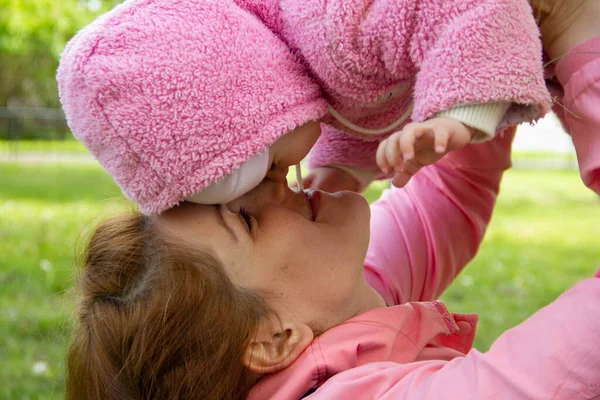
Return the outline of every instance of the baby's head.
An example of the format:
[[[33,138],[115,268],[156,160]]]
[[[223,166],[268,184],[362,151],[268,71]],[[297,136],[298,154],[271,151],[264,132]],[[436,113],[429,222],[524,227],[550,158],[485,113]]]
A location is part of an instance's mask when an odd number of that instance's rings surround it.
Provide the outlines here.
[[[279,137],[273,144],[263,151],[253,156],[227,176],[211,184],[192,195],[185,198],[185,200],[201,204],[224,204],[240,197],[255,187],[265,178],[281,181],[285,179],[290,166],[298,164],[308,153],[318,138],[321,132],[319,121],[310,121]]]
[[[62,56],[57,76],[61,101],[71,129],[113,177],[125,194],[146,213],[159,213],[188,198],[203,202],[224,203],[252,188],[266,176],[281,177],[290,165],[296,164],[304,157],[319,135],[319,120],[327,111],[319,89],[286,45],[257,19],[230,1],[211,2],[191,0],[131,0],[120,5],[81,31],[67,46]],[[215,182],[226,182],[214,190]],[[203,190],[212,193],[203,197]]]

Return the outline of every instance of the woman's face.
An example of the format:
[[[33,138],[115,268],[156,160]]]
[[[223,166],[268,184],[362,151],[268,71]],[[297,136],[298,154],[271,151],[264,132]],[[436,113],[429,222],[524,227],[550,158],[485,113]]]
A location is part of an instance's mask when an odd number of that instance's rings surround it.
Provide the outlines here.
[[[325,330],[371,308],[384,305],[380,297],[368,286],[363,276],[363,263],[368,245],[370,212],[367,202],[358,194],[347,192],[332,194],[316,191],[292,191],[285,182],[266,180],[256,188],[239,199],[222,206],[205,206],[187,203],[168,211],[159,217],[171,234],[183,239],[192,245],[210,248],[222,262],[228,275],[234,284],[263,293],[268,304],[276,313],[290,314],[317,330]]]

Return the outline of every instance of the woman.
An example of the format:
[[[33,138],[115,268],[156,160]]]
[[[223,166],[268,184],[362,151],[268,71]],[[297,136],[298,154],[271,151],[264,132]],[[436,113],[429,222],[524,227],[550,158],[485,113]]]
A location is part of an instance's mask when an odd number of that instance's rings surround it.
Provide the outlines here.
[[[405,190],[393,189],[371,207],[371,232],[369,241],[369,205],[354,193],[293,192],[283,183],[267,180],[241,199],[220,207],[185,203],[159,216],[147,217],[133,211],[100,224],[87,247],[81,280],[83,294],[79,310],[80,326],[68,357],[68,398],[173,398],[240,399],[249,394],[252,399],[343,398],[484,398],[500,393],[502,398],[590,398],[600,393],[600,361],[597,338],[600,333],[600,279],[585,280],[519,326],[503,334],[485,355],[471,349],[476,323],[476,316],[449,314],[441,302],[433,302],[475,253],[489,220],[503,170],[509,166],[510,134],[491,142],[459,150],[415,176]]]
[[[221,207],[185,203],[153,217],[131,212],[100,224],[87,246],[81,280],[82,294],[77,335],[69,352],[67,392],[69,398],[171,398],[216,399],[263,398],[332,398],[439,397],[470,394],[480,398],[502,389],[510,397],[589,397],[597,392],[598,364],[593,352],[598,331],[598,279],[583,282],[548,308],[501,338],[485,356],[471,349],[476,317],[450,314],[436,298],[475,253],[489,219],[503,169],[508,168],[510,134],[489,143],[462,149],[422,172],[404,191],[394,189],[372,208],[369,233],[369,207],[360,196],[349,193],[291,192],[283,181],[266,179],[257,189]],[[261,53],[261,47],[202,46],[192,39],[189,52],[173,51],[172,32],[185,24],[163,26],[166,9],[155,6],[150,17],[132,9],[127,23],[103,19],[125,31],[75,44],[71,47],[77,78],[63,82],[61,97],[71,89],[75,99],[69,106],[69,121],[92,142],[106,168],[151,211],[170,207],[194,192],[189,187],[201,183],[196,168],[209,152],[198,154],[199,130],[209,131],[214,173],[223,176],[225,168],[235,168],[229,157],[263,145],[253,133],[267,131],[272,141],[296,127],[314,142],[319,134],[319,124],[307,122],[324,111],[317,91],[289,53],[284,57]],[[269,44],[272,37],[253,22],[240,28],[234,10],[215,25],[204,23],[221,40],[256,28]],[[162,58],[149,60],[150,48],[131,52],[133,44],[147,41],[148,33],[136,28],[136,22],[151,20]],[[222,49],[240,50],[249,62],[225,76],[234,57]],[[297,80],[283,82],[272,70],[285,65]],[[184,72],[168,68],[169,62],[194,56]],[[245,131],[243,149],[232,135],[223,139],[225,129]],[[197,66],[213,61],[210,79]],[[289,112],[290,119],[282,119],[272,111]],[[265,68],[257,71],[250,62],[259,60]],[[223,2],[207,2],[216,13]],[[224,76],[239,85],[220,85]],[[92,55],[98,68],[90,75]],[[281,98],[270,96],[277,89],[283,89]],[[152,80],[139,78],[150,69]],[[116,82],[128,90],[115,91]],[[185,38],[198,32],[188,28]],[[114,55],[126,55],[115,62]]]

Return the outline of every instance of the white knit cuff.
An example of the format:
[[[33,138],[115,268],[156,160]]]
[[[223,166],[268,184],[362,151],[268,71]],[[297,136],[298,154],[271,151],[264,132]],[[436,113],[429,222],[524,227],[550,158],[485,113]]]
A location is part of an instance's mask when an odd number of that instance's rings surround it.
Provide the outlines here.
[[[379,172],[379,171],[364,170],[359,168],[335,164],[337,165],[331,165],[330,167],[341,169],[353,177],[359,184],[359,188],[358,192],[362,192],[367,188],[370,183],[374,181]]]
[[[494,138],[498,127],[510,106],[509,102],[491,102],[487,103],[476,103],[457,106],[441,112],[436,116],[450,117],[457,120],[471,128],[476,130],[471,139],[471,143],[480,143],[488,141]]]

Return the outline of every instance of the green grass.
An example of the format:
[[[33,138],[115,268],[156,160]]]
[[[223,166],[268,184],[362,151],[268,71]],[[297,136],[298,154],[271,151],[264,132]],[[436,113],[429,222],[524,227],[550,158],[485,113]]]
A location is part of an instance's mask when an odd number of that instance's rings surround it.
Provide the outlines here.
[[[512,154],[513,161],[515,159],[523,159],[532,160],[547,159],[570,160],[575,161],[577,156],[573,153],[562,153],[539,151],[514,151]]]
[[[110,178],[96,164],[28,165],[0,164],[0,361],[0,399],[42,399],[62,397],[64,376],[63,359],[73,321],[73,297],[70,291],[74,281],[73,257],[81,234],[92,227],[101,217],[128,205]],[[481,317],[475,346],[484,351],[501,332],[523,320],[578,280],[591,276],[600,259],[596,223],[600,218],[600,202],[594,194],[583,187],[576,172],[511,171],[506,176],[494,217],[478,256],[443,296],[452,312],[476,312]],[[375,199],[385,184],[380,183],[366,194],[369,199]]]
[[[0,140],[0,153],[9,152],[47,153],[49,152],[56,153],[80,153],[87,154],[87,150],[80,141],[69,139],[67,140],[18,140],[14,141]]]
[[[60,398],[63,390],[63,361],[68,334],[71,329],[73,303],[68,292],[73,283],[73,263],[74,249],[81,232],[102,216],[124,204],[111,178],[95,165],[22,165],[0,164],[0,258],[0,366],[0,399],[23,399]],[[35,363],[47,363],[47,370],[33,371]]]
[[[453,312],[478,312],[480,319],[475,345],[478,349],[486,350],[494,339],[504,330],[521,322],[541,307],[555,299],[559,294],[579,280],[590,277],[600,264],[600,249],[597,238],[597,222],[600,218],[600,198],[583,186],[576,171],[553,172],[514,170],[508,172],[503,183],[494,215],[479,253],[442,297]]]

